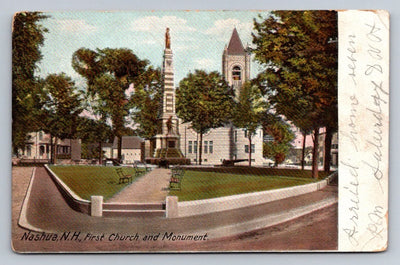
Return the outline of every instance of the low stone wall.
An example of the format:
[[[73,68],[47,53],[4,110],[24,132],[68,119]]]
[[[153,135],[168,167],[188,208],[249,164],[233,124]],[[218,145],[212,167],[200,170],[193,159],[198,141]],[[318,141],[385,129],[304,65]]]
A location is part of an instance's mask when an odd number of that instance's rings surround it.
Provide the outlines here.
[[[229,210],[252,206],[296,196],[316,191],[321,189],[327,186],[329,179],[330,178],[314,183],[298,186],[266,191],[242,194],[210,199],[192,201],[176,202],[177,205],[172,205],[175,200],[171,200],[169,204],[167,204],[167,212],[169,212],[169,208],[178,210],[173,210],[169,216],[170,218],[183,217],[198,215]]]
[[[70,207],[75,210],[83,213],[90,214],[91,214],[91,202],[87,200],[85,200],[81,198],[76,194],[60,179],[58,177],[48,166],[49,165],[45,165],[45,168],[49,174],[64,198]]]
[[[338,175],[337,171],[325,179],[318,182],[304,185],[266,191],[242,194],[210,199],[192,201],[178,202],[178,198],[175,196],[166,196],[165,217],[168,218],[175,218],[191,216],[242,208],[270,202],[300,195],[316,191],[322,189],[327,186],[332,179]],[[70,207],[75,210],[84,213],[94,216],[102,216],[103,208],[104,204],[102,200],[104,198],[98,198],[98,203],[93,204],[89,201],[81,198],[76,194],[46,165],[45,168],[46,169]]]

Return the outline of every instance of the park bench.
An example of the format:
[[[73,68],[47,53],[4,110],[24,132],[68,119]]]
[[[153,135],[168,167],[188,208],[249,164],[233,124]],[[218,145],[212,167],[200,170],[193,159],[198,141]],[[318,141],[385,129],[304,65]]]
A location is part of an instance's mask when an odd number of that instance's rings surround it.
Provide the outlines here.
[[[141,174],[141,172],[136,164],[134,165],[135,173],[135,178],[139,177]]]
[[[181,185],[185,172],[183,168],[181,167],[175,167],[171,169],[170,187],[169,185],[170,190],[181,190]]]
[[[123,172],[122,168],[116,168],[116,172],[119,178],[119,184],[125,183],[126,180],[129,183],[133,182],[132,181],[132,177],[131,175],[127,175]],[[136,170],[135,173],[137,172]]]

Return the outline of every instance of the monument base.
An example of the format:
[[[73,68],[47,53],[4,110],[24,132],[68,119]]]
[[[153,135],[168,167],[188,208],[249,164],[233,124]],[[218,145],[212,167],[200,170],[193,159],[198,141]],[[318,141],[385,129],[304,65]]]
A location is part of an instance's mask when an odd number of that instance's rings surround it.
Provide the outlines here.
[[[153,158],[146,158],[146,163],[153,164],[157,165],[161,167],[167,167],[170,165],[190,165],[190,159],[185,158],[183,154],[179,148],[179,135],[168,134],[166,135],[156,135],[155,137],[156,143],[156,147],[155,154]]]

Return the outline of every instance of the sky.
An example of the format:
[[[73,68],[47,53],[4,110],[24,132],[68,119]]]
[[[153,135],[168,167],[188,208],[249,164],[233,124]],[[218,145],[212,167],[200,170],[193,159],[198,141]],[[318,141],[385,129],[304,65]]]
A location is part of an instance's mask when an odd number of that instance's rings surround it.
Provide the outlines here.
[[[252,42],[251,34],[253,26],[253,19],[260,14],[266,19],[268,12],[245,11],[149,11],[123,12],[54,12],[44,13],[50,17],[42,21],[42,25],[50,31],[44,35],[45,40],[41,50],[44,57],[38,66],[37,74],[45,78],[48,74],[64,72],[75,80],[78,87],[84,86],[84,81],[73,69],[71,65],[72,54],[81,47],[92,49],[100,48],[129,48],[141,59],[147,59],[154,67],[161,67],[163,58],[165,31],[166,27],[170,27],[171,47],[174,57],[175,79],[175,85],[189,73],[197,69],[202,69],[208,71],[221,71],[222,52],[229,41],[235,26],[244,46]],[[253,77],[263,68],[253,61],[251,69],[251,76]]]

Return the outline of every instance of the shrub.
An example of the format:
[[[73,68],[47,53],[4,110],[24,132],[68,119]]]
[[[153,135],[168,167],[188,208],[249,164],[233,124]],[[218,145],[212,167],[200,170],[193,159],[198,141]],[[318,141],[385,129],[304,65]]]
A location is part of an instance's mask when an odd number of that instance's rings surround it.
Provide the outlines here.
[[[190,165],[190,159],[184,158],[147,158],[145,163],[158,165],[160,166],[177,165]]]

